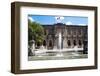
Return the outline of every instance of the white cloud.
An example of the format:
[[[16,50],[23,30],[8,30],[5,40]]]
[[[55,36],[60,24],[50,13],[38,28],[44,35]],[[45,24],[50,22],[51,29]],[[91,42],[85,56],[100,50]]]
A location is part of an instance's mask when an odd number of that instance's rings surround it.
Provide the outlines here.
[[[86,24],[85,24],[79,24],[77,25],[86,26]]]
[[[32,22],[36,21],[31,17],[28,17],[28,19]]]
[[[72,25],[72,22],[68,21],[67,23],[66,21],[66,25]]]

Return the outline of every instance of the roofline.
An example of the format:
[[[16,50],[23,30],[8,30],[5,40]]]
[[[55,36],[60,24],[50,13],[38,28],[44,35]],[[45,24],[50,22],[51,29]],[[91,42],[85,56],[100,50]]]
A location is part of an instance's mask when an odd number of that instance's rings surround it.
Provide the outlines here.
[[[87,27],[89,25],[63,25],[65,26],[69,26],[68,27],[70,26],[75,27],[73,26],[80,27]],[[44,26],[58,26],[56,25],[41,25]],[[62,26],[62,25],[61,24],[61,26]]]

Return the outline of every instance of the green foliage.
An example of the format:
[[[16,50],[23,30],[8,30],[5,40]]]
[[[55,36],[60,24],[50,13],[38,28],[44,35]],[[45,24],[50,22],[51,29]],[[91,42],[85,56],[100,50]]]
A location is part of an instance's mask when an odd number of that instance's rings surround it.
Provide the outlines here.
[[[40,24],[36,22],[31,22],[29,19],[28,21],[28,31],[29,35],[28,33],[29,37],[28,35],[29,39],[28,37],[29,41],[31,40],[35,40],[35,43],[38,43],[38,41],[41,45],[44,39],[44,29],[41,24]]]

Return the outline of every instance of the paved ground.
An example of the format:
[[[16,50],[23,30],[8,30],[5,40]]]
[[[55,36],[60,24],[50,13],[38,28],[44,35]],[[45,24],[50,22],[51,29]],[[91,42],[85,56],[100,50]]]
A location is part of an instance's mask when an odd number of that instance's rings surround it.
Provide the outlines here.
[[[50,52],[39,55],[33,56],[29,56],[28,59],[29,61],[40,60],[56,60],[69,59],[77,59],[88,58],[88,54],[84,54],[81,52],[76,52],[74,51],[70,52],[72,51],[68,52],[69,51],[61,53],[53,52],[54,53]]]

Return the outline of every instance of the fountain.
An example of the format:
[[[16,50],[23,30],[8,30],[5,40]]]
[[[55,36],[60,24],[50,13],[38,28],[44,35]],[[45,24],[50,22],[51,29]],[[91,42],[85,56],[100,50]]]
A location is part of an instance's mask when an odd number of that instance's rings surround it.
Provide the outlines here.
[[[59,40],[58,38],[59,44],[59,49],[61,49],[61,46],[62,36],[60,31],[59,36]]]
[[[59,35],[58,43],[59,51],[57,55],[55,55],[60,57],[63,56],[61,49],[62,40],[62,36],[60,31],[59,33],[58,37]]]
[[[78,51],[78,46],[75,46],[74,48],[75,52],[71,54],[73,54],[75,56],[79,56]]]

